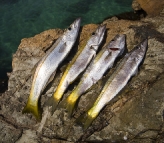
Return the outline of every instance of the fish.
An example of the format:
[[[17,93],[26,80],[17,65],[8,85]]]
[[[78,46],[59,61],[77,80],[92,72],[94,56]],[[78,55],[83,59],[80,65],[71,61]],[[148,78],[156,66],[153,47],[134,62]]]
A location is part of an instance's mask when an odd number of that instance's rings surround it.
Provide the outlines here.
[[[63,74],[61,79],[56,90],[49,100],[47,102],[48,105],[52,106],[52,111],[51,113],[53,114],[65,91],[70,84],[77,79],[78,75],[83,72],[86,68],[87,66],[95,55],[97,50],[103,39],[106,28],[106,25],[100,25],[96,30],[96,31],[92,33],[91,37],[89,39],[86,43],[86,45],[84,45],[81,47],[79,47],[79,49],[77,53],[73,58],[72,60],[68,65],[66,69]]]
[[[98,115],[104,106],[108,104],[125,86],[128,82],[132,76],[133,76],[138,72],[138,68],[145,56],[148,45],[148,41],[149,40],[145,39],[135,47],[128,53],[123,58],[118,66],[111,76],[110,76],[98,97],[91,108],[86,112],[79,117],[77,118],[76,123],[82,125],[83,129],[85,130],[90,126],[93,121]]]
[[[31,88],[29,97],[27,103],[22,112],[23,113],[32,113],[39,122],[41,119],[41,112],[38,107],[38,101],[41,94],[45,88],[47,84],[51,81],[55,75],[57,69],[59,65],[66,57],[71,50],[77,38],[79,32],[81,20],[81,18],[78,18],[70,25],[68,29],[66,29],[62,36],[60,36],[52,46],[42,58],[38,63],[36,66],[36,69],[34,74]]]
[[[123,54],[125,47],[125,35],[119,35],[117,34],[105,47],[101,49],[101,50],[93,60],[89,66],[87,68],[84,74],[83,75],[81,80],[77,86],[69,96],[61,102],[60,107],[65,108],[69,115],[70,116],[71,116],[75,107],[76,103],[80,96],[81,95],[87,91],[88,89],[100,79],[101,79],[104,74],[108,69],[112,67],[117,57]]]

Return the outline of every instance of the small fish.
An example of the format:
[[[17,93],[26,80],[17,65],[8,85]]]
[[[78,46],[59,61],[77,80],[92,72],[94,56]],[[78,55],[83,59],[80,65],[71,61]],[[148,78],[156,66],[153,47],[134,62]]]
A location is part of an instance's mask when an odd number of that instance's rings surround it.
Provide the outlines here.
[[[98,115],[99,113],[105,105],[115,97],[123,88],[127,83],[131,77],[135,75],[137,73],[139,64],[140,64],[144,57],[146,52],[147,46],[147,39],[146,39],[137,46],[130,52],[125,55],[123,59],[119,65],[116,70],[108,80],[105,85],[97,99],[91,109],[88,110],[85,114],[81,116],[77,119],[77,123],[83,124],[82,125],[85,130],[86,129],[88,128],[93,121]]]
[[[64,73],[56,90],[52,97],[46,102],[50,105],[52,105],[52,113],[55,111],[56,107],[61,99],[65,91],[69,85],[70,84],[78,77],[78,75],[84,71],[96,53],[97,50],[103,39],[106,27],[104,24],[103,26],[99,26],[96,31],[92,33],[92,35],[88,41],[87,42],[86,46],[80,47],[78,53],[74,56],[73,60],[69,63]]]
[[[32,83],[32,85],[29,98],[28,99],[27,103],[22,112],[23,113],[31,113],[35,116],[37,120],[41,120],[41,113],[38,108],[38,101],[41,94],[50,80],[52,80],[60,63],[63,61],[70,51],[74,44],[77,38],[80,27],[81,19],[79,18],[77,19],[76,19],[64,33],[52,46],[51,48],[45,55],[38,63],[35,71]]]
[[[101,79],[104,74],[107,70],[108,69],[112,67],[115,61],[115,59],[123,53],[125,48],[125,35],[116,35],[112,41],[107,44],[105,48],[104,48],[99,52],[95,58],[88,67],[83,75],[83,76],[80,82],[70,95],[64,100],[62,101],[60,106],[61,106],[67,110],[70,116],[71,116],[76,103],[80,96],[81,95],[85,92],[94,84],[100,79]]]

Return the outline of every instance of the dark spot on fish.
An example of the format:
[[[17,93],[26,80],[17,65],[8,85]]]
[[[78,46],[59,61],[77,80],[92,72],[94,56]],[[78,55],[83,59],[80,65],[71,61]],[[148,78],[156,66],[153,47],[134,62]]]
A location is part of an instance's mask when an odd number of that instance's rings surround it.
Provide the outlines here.
[[[78,63],[76,67],[77,67],[77,70],[80,70],[85,68],[88,63],[88,59],[86,58],[84,59]]]
[[[66,47],[66,43],[65,43],[60,47],[59,52],[60,53],[64,52]]]
[[[110,50],[109,53],[105,58],[105,61],[109,59],[111,57],[112,53]]]
[[[92,79],[93,85],[96,81],[93,77]]]
[[[70,32],[71,28],[71,27],[69,27],[68,29]]]
[[[118,48],[109,48],[113,51],[116,51],[120,49]]]

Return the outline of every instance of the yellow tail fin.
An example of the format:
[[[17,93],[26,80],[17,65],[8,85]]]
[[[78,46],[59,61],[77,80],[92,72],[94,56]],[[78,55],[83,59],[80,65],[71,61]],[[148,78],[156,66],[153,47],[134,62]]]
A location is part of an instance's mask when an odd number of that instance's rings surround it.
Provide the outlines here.
[[[63,100],[59,106],[59,108],[64,108],[68,113],[70,117],[71,117],[74,110],[79,96],[77,91],[75,89],[67,98]]]
[[[37,102],[33,103],[35,102],[30,102],[29,98],[28,101],[22,112],[23,113],[32,113],[35,117],[37,120],[37,121],[41,121],[41,112],[38,107],[38,103]]]
[[[93,118],[93,117],[88,115],[88,113],[86,113],[80,116],[76,119],[76,123],[82,126],[83,128],[83,130],[89,129],[88,128],[91,124],[95,118]]]

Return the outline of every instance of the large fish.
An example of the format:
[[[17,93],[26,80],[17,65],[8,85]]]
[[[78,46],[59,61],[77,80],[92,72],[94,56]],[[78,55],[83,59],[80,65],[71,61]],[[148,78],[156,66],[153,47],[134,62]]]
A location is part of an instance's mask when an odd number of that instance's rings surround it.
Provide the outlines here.
[[[97,28],[95,32],[93,32],[90,38],[87,42],[85,46],[81,47],[80,47],[78,52],[74,57],[70,63],[68,65],[64,73],[56,90],[52,97],[49,99],[47,103],[50,105],[52,105],[52,113],[55,111],[56,107],[61,99],[65,91],[69,85],[70,84],[77,78],[79,74],[83,72],[92,59],[96,53],[97,50],[103,39],[106,27],[107,26],[103,25]]]
[[[125,35],[116,35],[113,40],[106,45],[97,55],[95,58],[88,67],[83,75],[83,76],[80,82],[70,95],[64,100],[62,101],[60,106],[64,108],[68,111],[69,115],[71,116],[75,105],[79,97],[85,92],[94,84],[100,79],[101,79],[104,74],[107,70],[108,69],[112,67],[116,58],[124,52],[125,46]]]
[[[99,113],[105,105],[115,97],[127,83],[131,77],[137,73],[139,64],[140,64],[144,57],[146,52],[147,46],[147,39],[146,39],[137,46],[130,52],[126,54],[122,61],[120,63],[116,70],[108,80],[105,85],[97,99],[91,109],[88,110],[84,115],[80,116],[77,120],[78,123],[82,124],[84,129],[87,129],[92,122],[98,115]]]
[[[65,30],[64,34],[59,38],[58,39],[51,48],[39,62],[36,68],[33,79],[29,98],[25,107],[22,112],[25,113],[31,113],[35,116],[37,120],[40,120],[41,118],[41,114],[38,108],[38,102],[40,94],[41,94],[45,87],[55,74],[56,71],[59,65],[65,58],[68,54],[73,46],[77,38],[80,27],[81,19],[79,18],[73,22],[67,30]]]

